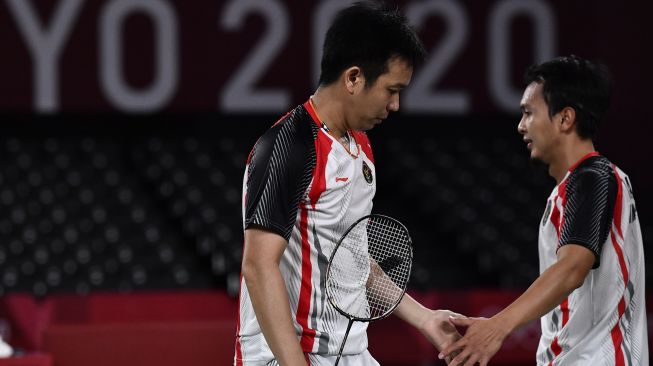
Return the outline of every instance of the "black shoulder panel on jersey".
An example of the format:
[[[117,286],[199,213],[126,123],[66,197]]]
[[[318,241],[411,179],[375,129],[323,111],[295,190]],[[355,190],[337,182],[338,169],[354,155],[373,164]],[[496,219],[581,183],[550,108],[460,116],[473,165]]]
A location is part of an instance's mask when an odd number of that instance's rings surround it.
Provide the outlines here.
[[[605,157],[597,156],[586,159],[569,176],[566,187],[566,194],[567,200],[564,209],[564,220],[560,236],[559,247],[569,244],[576,244],[585,246],[595,254],[596,260],[593,268],[598,268],[600,264],[600,258],[602,247],[608,236],[612,223],[617,192],[617,180],[612,165]]]
[[[305,195],[311,180],[316,162],[315,140],[317,135],[317,126],[303,106],[299,106],[268,130],[256,143],[251,153],[247,172],[245,200],[245,228],[255,225],[274,231],[288,240],[290,236],[295,223],[300,201]]]

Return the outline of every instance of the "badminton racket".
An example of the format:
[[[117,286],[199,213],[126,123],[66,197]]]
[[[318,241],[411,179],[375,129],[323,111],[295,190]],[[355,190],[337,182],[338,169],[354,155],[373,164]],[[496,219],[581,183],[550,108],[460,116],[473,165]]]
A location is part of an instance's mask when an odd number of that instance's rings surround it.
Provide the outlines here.
[[[342,354],[349,332],[354,321],[368,322],[386,317],[393,312],[400,302],[405,292],[412,266],[412,242],[406,227],[395,219],[383,215],[373,214],[361,218],[349,227],[337,244],[329,259],[326,278],[326,290],[328,301],[339,313],[348,318],[349,322],[341,344],[335,365],[337,366]]]

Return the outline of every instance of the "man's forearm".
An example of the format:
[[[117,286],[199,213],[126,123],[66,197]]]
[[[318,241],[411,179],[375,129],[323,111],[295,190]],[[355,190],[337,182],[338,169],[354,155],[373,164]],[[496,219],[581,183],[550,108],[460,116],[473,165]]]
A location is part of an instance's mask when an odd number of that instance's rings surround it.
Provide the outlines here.
[[[244,276],[255,313],[266,340],[277,360],[283,365],[306,365],[306,361],[294,328],[286,288],[279,270],[278,266],[272,265],[267,268],[259,266],[249,266],[245,265],[243,270]]]
[[[426,308],[420,304],[409,295],[405,294],[395,311],[394,314],[404,321],[413,326],[419,329],[429,315],[430,310]]]
[[[494,356],[510,333],[527,323],[540,317],[555,308],[567,296],[575,289],[582,285],[594,262],[595,258],[594,254],[586,248],[576,245],[566,245],[558,250],[558,261],[550,267],[516,300],[501,312],[489,319],[481,318],[455,318],[450,321],[456,326],[468,327],[465,336],[461,339],[443,349],[439,357],[447,357],[458,352],[451,362],[455,364],[474,364],[478,362],[482,365],[486,365],[490,358]]]
[[[533,320],[538,319],[561,303],[569,294],[583,283],[587,271],[582,275],[578,275],[578,269],[571,263],[563,261],[558,261],[538,277],[528,289],[516,300],[502,311],[493,317],[500,321],[506,326],[506,330],[510,333]]]

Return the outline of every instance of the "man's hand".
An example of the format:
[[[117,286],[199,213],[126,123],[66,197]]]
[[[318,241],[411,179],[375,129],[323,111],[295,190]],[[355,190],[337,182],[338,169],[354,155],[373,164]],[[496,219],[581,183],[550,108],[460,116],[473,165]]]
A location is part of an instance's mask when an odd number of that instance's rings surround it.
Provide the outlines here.
[[[423,335],[436,347],[439,352],[462,337],[453,324],[449,322],[450,317],[462,317],[462,315],[446,310],[430,310],[428,315],[423,322],[418,328]],[[455,352],[453,355],[444,359],[448,364],[455,355]]]
[[[405,294],[400,303],[396,309],[394,314],[417,329],[440,351],[445,347],[458,340],[461,336],[453,325],[449,321],[449,317],[463,317],[462,315],[446,310],[432,310],[425,307],[419,303],[409,295]]]
[[[440,351],[457,340],[462,337],[450,321],[450,317],[463,317],[460,315],[447,310],[431,310],[423,322],[418,328],[423,335]]]
[[[451,317],[450,321],[452,325],[467,328],[465,336],[455,342],[445,347],[440,354],[438,358],[445,359],[448,357],[453,357],[449,364],[453,365],[470,366],[478,364],[482,366],[486,366],[490,360],[500,348],[503,342],[509,333],[502,323],[493,318],[489,319],[483,318],[469,318]]]

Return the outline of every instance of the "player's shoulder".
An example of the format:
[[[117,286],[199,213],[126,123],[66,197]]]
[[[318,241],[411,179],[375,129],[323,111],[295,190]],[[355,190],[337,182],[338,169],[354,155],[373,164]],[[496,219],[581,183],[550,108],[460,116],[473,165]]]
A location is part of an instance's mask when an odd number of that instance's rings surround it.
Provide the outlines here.
[[[260,138],[257,144],[272,144],[279,139],[285,139],[288,143],[297,138],[310,140],[315,137],[317,126],[310,115],[303,105],[299,105],[287,113],[275,122]]]
[[[605,157],[601,155],[596,155],[588,158],[583,161],[573,170],[572,174],[581,175],[593,175],[600,176],[608,174],[614,174],[614,169],[613,164]]]
[[[273,124],[272,129],[287,125],[309,124],[309,122],[313,122],[311,117],[309,113],[304,106],[305,105],[300,104],[288,112]]]
[[[262,134],[254,145],[248,157],[248,164],[254,159],[258,160],[263,159],[271,159],[274,155],[279,159],[287,159],[290,155],[294,155],[293,160],[297,160],[298,156],[303,156],[310,152],[317,134],[317,126],[308,112],[303,105],[299,105],[284,115],[267,130]]]
[[[616,183],[615,169],[613,164],[605,157],[600,155],[596,155],[588,158],[578,165],[572,172],[570,178],[570,182],[575,182],[579,185],[597,185],[612,184]]]

